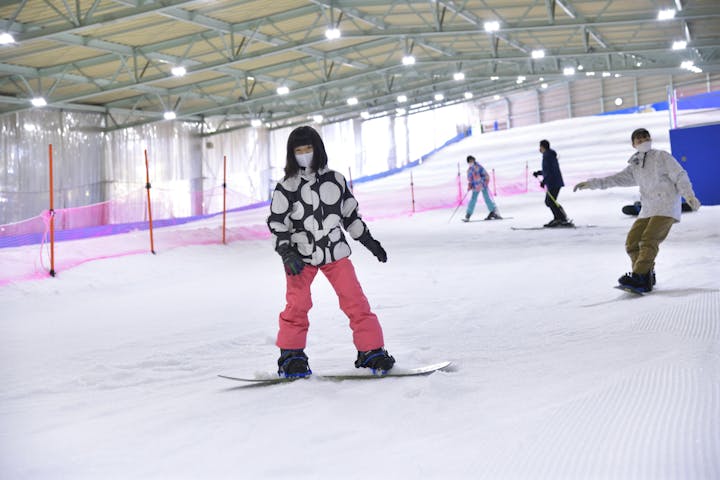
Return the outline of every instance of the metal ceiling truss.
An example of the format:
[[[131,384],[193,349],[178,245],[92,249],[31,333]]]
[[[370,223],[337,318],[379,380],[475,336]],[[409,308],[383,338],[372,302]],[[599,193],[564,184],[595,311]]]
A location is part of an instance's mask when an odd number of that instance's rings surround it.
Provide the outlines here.
[[[306,121],[311,115],[321,115],[330,122],[356,117],[364,110],[372,117],[393,114],[399,105],[409,112],[467,100],[464,95],[468,91],[478,98],[525,88],[537,88],[541,77],[547,82],[568,80],[563,71],[566,67],[631,76],[681,74],[680,61],[691,60],[707,74],[720,71],[720,3],[676,1],[677,17],[659,25],[654,1],[639,2],[628,12],[619,11],[620,0],[495,0],[395,0],[336,0],[284,1],[287,9],[237,22],[226,21],[235,9],[261,5],[257,0],[192,1],[96,0],[25,0],[20,2],[0,1],[0,31],[12,32],[17,44],[0,47],[0,115],[31,109],[30,98],[44,96],[50,107],[108,113],[107,131],[162,120],[165,110],[173,110],[179,120],[203,122],[213,116],[232,126],[214,131],[242,128],[258,118],[272,129]],[[131,39],[138,28],[159,32],[157,41],[136,45],[116,39]],[[661,28],[674,38],[688,41],[688,51],[670,51],[669,39],[656,32]],[[342,30],[341,40],[331,41],[324,37],[325,26]],[[168,39],[165,33],[184,25],[193,32]],[[185,76],[177,79],[169,73],[174,65],[186,68]],[[500,22],[499,31],[485,32],[484,23],[491,20]],[[401,65],[400,57],[411,54],[418,60],[412,66]],[[408,95],[408,107],[397,103],[398,94]],[[291,93],[281,96],[275,90],[280,86],[289,87]],[[543,58],[531,58],[531,51],[544,49]],[[35,20],[26,20],[31,11],[44,13]],[[453,80],[453,73],[463,71],[465,80]],[[442,101],[433,100],[435,92],[446,95]],[[357,97],[357,105],[348,105],[348,97]],[[37,57],[47,61],[47,66],[38,65]]]

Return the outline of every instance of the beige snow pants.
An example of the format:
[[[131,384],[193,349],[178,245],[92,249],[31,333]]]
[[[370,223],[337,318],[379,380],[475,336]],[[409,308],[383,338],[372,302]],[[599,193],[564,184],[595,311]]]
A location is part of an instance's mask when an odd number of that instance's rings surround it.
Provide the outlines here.
[[[630,257],[632,265],[632,272],[640,274],[646,274],[653,270],[654,266],[654,262],[659,250],[659,245],[667,236],[672,226],[675,222],[675,218],[662,216],[654,216],[647,218],[640,218],[635,221],[627,235],[626,242],[626,251]]]

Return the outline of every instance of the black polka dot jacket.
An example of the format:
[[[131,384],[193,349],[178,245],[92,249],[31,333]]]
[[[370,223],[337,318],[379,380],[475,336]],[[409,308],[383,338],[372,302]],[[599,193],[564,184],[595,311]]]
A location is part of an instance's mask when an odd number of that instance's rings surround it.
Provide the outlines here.
[[[338,172],[324,168],[317,172],[303,170],[297,175],[283,180],[278,183],[273,193],[267,224],[272,234],[274,248],[288,243],[297,250],[306,263],[317,266],[326,264],[347,257],[351,254],[351,249],[342,231],[343,227],[353,239],[357,239],[369,230],[358,213],[358,204],[347,185],[345,177]]]

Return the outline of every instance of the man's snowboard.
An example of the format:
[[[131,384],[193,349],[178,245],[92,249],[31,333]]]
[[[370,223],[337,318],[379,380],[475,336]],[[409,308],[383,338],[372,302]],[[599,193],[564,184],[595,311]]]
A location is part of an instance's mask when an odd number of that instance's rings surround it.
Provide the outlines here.
[[[383,374],[379,373],[375,374],[370,370],[364,369],[342,373],[319,374],[315,373],[305,377],[287,378],[269,374],[252,377],[238,377],[219,374],[219,377],[233,381],[250,383],[258,385],[266,385],[291,382],[298,380],[309,379],[315,379],[331,381],[358,380],[378,379],[389,377],[404,377],[429,375],[437,371],[446,370],[452,365],[452,362],[447,361],[439,363],[416,368],[409,368],[395,367],[389,371]]]
[[[631,294],[639,296],[643,296],[645,292],[627,285],[618,285],[613,288],[615,288],[624,291]]]

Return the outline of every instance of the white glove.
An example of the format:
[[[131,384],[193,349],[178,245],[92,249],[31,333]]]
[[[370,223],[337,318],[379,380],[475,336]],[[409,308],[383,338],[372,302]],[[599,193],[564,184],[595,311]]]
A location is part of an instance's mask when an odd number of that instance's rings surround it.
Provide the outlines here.
[[[573,189],[573,193],[574,192],[578,190],[587,189],[589,188],[589,183],[586,181],[585,181],[577,183]]]
[[[701,206],[701,202],[694,196],[689,196],[686,200],[688,204],[691,208],[693,211],[697,211],[700,207]]]

